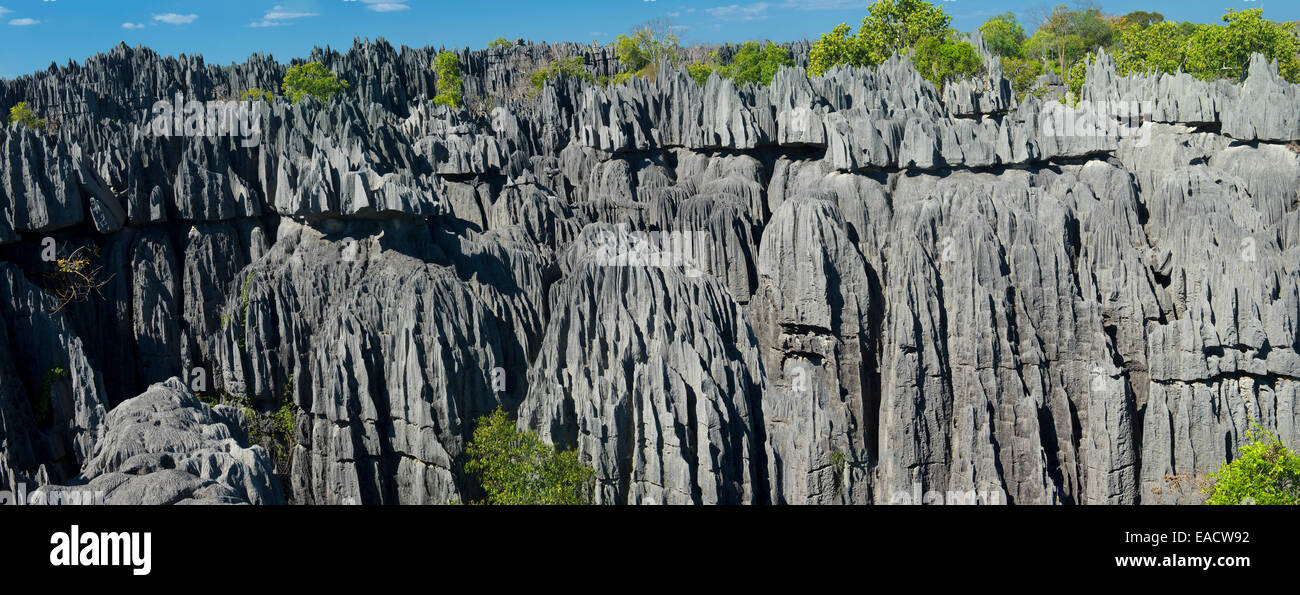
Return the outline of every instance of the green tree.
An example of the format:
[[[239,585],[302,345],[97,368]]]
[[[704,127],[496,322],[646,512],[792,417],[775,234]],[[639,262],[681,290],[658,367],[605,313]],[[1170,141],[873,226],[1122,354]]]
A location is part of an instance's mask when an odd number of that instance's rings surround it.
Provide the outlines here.
[[[623,82],[634,76],[653,79],[660,61],[675,63],[679,60],[680,42],[679,38],[671,32],[672,27],[664,20],[648,22],[638,26],[629,34],[619,34],[613,44],[622,72],[615,76],[614,82]]]
[[[949,39],[953,33],[948,29],[951,19],[941,8],[923,0],[878,0],[868,7],[868,12],[857,34],[853,35],[847,24],[841,24],[815,42],[810,50],[808,71],[813,75],[821,75],[835,65],[868,66],[879,64],[896,53],[906,53],[924,39],[930,38]]]
[[[27,102],[20,102],[10,108],[9,120],[10,125],[16,123],[25,127],[38,130],[46,130],[46,120],[37,118],[35,114],[28,106]]]
[[[560,504],[565,505],[589,504],[592,500],[595,473],[592,468],[581,463],[575,451],[558,451],[552,446],[544,442],[533,432],[518,430],[515,424],[499,406],[494,412],[480,419],[466,450],[469,459],[465,465],[466,471],[477,478],[487,494],[486,503],[498,505]]]
[[[1142,74],[1158,71],[1172,73],[1180,69],[1203,80],[1224,78],[1240,81],[1246,76],[1250,57],[1253,53],[1259,53],[1269,60],[1277,62],[1281,76],[1290,82],[1300,82],[1300,41],[1294,23],[1279,23],[1265,20],[1261,9],[1238,11],[1229,9],[1223,18],[1224,25],[1158,22],[1141,29],[1126,29],[1121,37],[1121,47],[1116,54],[1117,72],[1122,75],[1135,73]]]
[[[581,56],[572,56],[572,57],[556,60],[537,70],[530,76],[530,82],[535,91],[541,89],[547,81],[570,78],[591,83],[595,81],[595,76],[585,67],[585,58]]]
[[[948,80],[961,77],[970,77],[982,72],[983,64],[974,46],[968,43],[960,42],[945,38],[930,37],[922,40],[918,43],[913,54],[913,61],[918,72],[938,89],[942,89]]]
[[[1036,61],[1003,56],[1000,60],[1004,76],[1010,81],[1019,99],[1023,99],[1026,94],[1033,88],[1034,84],[1043,71],[1043,63]]]
[[[1173,73],[1179,70],[1186,70],[1187,50],[1190,34],[1183,28],[1173,22],[1161,21],[1142,28],[1126,29],[1121,37],[1121,50],[1115,54],[1117,73],[1123,76],[1156,72]]]
[[[872,66],[877,64],[872,53],[865,42],[858,36],[853,35],[848,24],[840,24],[830,32],[824,34],[812,45],[809,55],[809,74],[816,76],[823,75],[834,66],[841,65],[857,67]]]
[[[875,54],[875,62],[879,63],[896,53],[901,53],[914,46],[924,38],[945,37],[952,19],[941,8],[923,0],[878,0],[868,7],[868,15],[864,20],[859,35],[867,39]]]
[[[1246,74],[1252,53],[1260,53],[1268,60],[1277,62],[1280,74],[1289,82],[1300,82],[1300,44],[1295,23],[1279,22],[1264,20],[1262,9],[1236,10],[1228,9],[1222,19],[1227,25],[1198,27],[1188,40],[1188,68],[1206,79],[1223,78],[1242,80]]]
[[[1124,30],[1139,29],[1144,29],[1158,23],[1164,22],[1165,18],[1162,14],[1157,12],[1138,11],[1134,11],[1118,18],[1118,27]]]
[[[1207,503],[1213,505],[1259,504],[1264,505],[1294,505],[1300,503],[1300,456],[1288,449],[1276,435],[1255,424],[1247,432],[1247,444],[1241,446],[1238,458],[1230,462],[1226,462],[1216,471],[1210,474],[1211,485],[1204,490],[1209,495]]]
[[[1068,76],[1068,68],[1099,47],[1110,47],[1115,39],[1114,24],[1095,7],[1072,11],[1063,4],[1055,6],[1025,45],[1026,54],[1036,59],[1052,61],[1055,71],[1063,77]]]
[[[464,107],[464,89],[459,58],[454,52],[441,52],[435,57],[433,69],[436,76],[436,86],[437,94],[433,99],[434,104],[457,108]]]
[[[687,70],[691,77],[700,85],[705,84],[710,74],[716,72],[723,78],[732,78],[738,83],[751,83],[769,86],[775,74],[781,67],[794,65],[790,52],[781,46],[767,42],[748,41],[744,43],[727,64],[721,64],[717,52],[711,52],[707,60],[687,64]]]
[[[345,80],[341,80],[323,65],[317,62],[311,62],[289,68],[282,85],[282,90],[285,96],[292,102],[296,103],[304,97],[309,95],[325,101],[337,93],[349,88],[349,83]]]
[[[1089,53],[1082,58],[1074,63],[1064,76],[1064,81],[1069,91],[1072,95],[1076,104],[1081,98],[1081,93],[1082,87],[1086,81],[1086,72],[1088,64],[1092,62],[1095,58],[1092,53]]]
[[[512,47],[513,43],[505,37],[499,37],[488,43],[488,48],[492,48],[496,49]]]
[[[776,72],[783,66],[793,66],[793,61],[789,51],[782,47],[775,44],[769,43],[762,45],[754,41],[744,43],[728,65],[724,69],[724,76],[735,79],[739,83],[745,82],[765,85],[769,85]]]
[[[988,48],[999,56],[1017,58],[1023,57],[1023,45],[1027,38],[1025,30],[1017,21],[1015,14],[1010,12],[992,17],[980,26],[979,30]]]
[[[693,62],[687,65],[688,74],[700,85],[704,85],[707,82],[708,76],[714,72],[720,72],[721,68],[716,62],[716,52],[710,54],[710,60]]]

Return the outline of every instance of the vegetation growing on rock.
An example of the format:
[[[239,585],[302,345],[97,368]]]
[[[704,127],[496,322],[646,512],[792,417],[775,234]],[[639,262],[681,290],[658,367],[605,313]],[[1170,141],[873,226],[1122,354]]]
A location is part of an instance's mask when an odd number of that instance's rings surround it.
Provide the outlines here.
[[[285,96],[295,103],[307,96],[312,96],[323,101],[327,100],[335,94],[348,89],[350,85],[346,80],[342,80],[317,61],[290,67],[282,83],[282,90]]]
[[[464,88],[459,57],[455,53],[449,52],[442,52],[435,57],[433,69],[437,77],[437,94],[433,99],[434,104],[457,108],[464,106]]]
[[[478,479],[486,494],[484,503],[500,505],[555,504],[568,505],[587,504],[591,502],[594,479],[594,470],[580,462],[576,451],[560,451],[543,441],[533,432],[518,430],[515,424],[500,407],[493,412],[481,418],[465,451],[469,459],[465,466],[466,471]]]
[[[1230,462],[1226,462],[1210,476],[1211,485],[1204,491],[1209,494],[1207,503],[1213,505],[1257,504],[1262,505],[1291,505],[1300,504],[1300,456],[1286,447],[1277,435],[1256,424],[1248,430],[1246,438],[1248,442],[1241,447],[1238,457]]]
[[[838,65],[859,66],[874,66],[896,54],[909,54],[921,75],[940,89],[948,79],[975,76],[983,67],[975,48],[969,43],[956,39],[956,32],[949,28],[952,19],[941,8],[923,0],[878,0],[868,8],[869,14],[855,35],[847,24],[842,24],[822,36],[812,47],[809,56],[809,73],[819,75]]]
[[[556,60],[537,70],[530,77],[530,83],[535,91],[540,89],[549,81],[564,79],[574,79],[590,83],[595,82],[595,76],[585,67],[585,58],[581,56],[572,56],[572,57]]]
[[[37,117],[35,113],[30,109],[25,101],[18,103],[10,108],[8,123],[15,124],[37,130],[45,130],[47,126],[46,120]]]

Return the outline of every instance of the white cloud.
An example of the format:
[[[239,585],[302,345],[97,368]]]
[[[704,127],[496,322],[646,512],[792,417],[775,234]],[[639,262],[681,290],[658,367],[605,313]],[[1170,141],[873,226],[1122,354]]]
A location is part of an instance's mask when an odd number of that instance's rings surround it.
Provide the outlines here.
[[[11,12],[13,11],[2,6],[0,6],[0,16]]]
[[[19,18],[17,19],[10,20],[8,24],[12,26],[25,26],[36,25],[41,21],[29,18]]]
[[[145,27],[145,25],[141,23],[123,22],[121,27],[125,29],[141,29]]]
[[[282,6],[276,6],[263,17],[269,20],[289,20],[308,17],[318,16],[318,13],[306,12],[296,12],[286,9]]]
[[[164,13],[166,14],[153,15],[153,20],[169,24],[178,25],[191,23],[198,18],[198,14],[189,14],[185,15],[174,13]]]
[[[727,21],[739,21],[744,22],[767,19],[767,10],[770,5],[766,2],[761,2],[752,5],[742,6],[736,4],[705,9],[708,14],[717,19]]]
[[[282,25],[301,18],[319,16],[319,13],[294,11],[283,6],[276,5],[263,16],[261,20],[250,23],[249,27],[269,27]]]
[[[410,6],[404,1],[374,0],[364,0],[367,9],[376,12],[395,12],[409,10]]]

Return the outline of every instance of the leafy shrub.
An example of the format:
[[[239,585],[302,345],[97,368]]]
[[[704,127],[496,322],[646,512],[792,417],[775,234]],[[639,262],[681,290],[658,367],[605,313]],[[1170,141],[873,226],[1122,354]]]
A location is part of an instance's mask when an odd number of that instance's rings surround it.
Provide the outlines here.
[[[946,82],[951,79],[978,75],[983,69],[983,63],[974,46],[969,43],[940,38],[930,37],[922,40],[917,44],[913,56],[914,65],[920,74],[938,89],[942,89]]]
[[[296,410],[291,400],[286,400],[270,417],[273,455],[277,463],[287,470],[291,459],[296,429]]]
[[[1257,504],[1264,505],[1294,505],[1300,503],[1300,456],[1288,449],[1277,436],[1255,424],[1247,433],[1248,444],[1241,446],[1238,459],[1226,463],[1210,475],[1211,485],[1204,490],[1209,496],[1207,503],[1213,505]]]
[[[1086,80],[1086,71],[1088,64],[1094,60],[1093,53],[1088,53],[1084,58],[1074,63],[1064,77],[1064,81],[1068,90],[1072,95],[1076,104],[1081,98],[1081,89]]]
[[[836,65],[844,65],[856,67],[873,66],[877,63],[872,52],[859,36],[852,35],[850,27],[846,24],[839,24],[831,32],[823,34],[812,46],[809,55],[809,74],[816,76],[822,75]]]
[[[249,442],[249,446],[255,445],[260,443],[262,437],[260,423],[260,417],[257,411],[249,405],[244,405],[240,410],[242,414],[249,423],[248,434]]]
[[[514,44],[511,41],[504,37],[499,37],[488,43],[487,47],[495,49],[508,48]]]
[[[830,464],[833,475],[834,491],[837,496],[842,492],[843,475],[847,464],[845,455],[839,451],[834,451],[830,457]]]
[[[1037,78],[1043,71],[1043,66],[1041,62],[1030,60],[1025,60],[1013,57],[1005,56],[1000,59],[1004,76],[1011,82],[1013,90],[1017,93],[1017,98],[1022,99],[1032,89]]]
[[[268,450],[278,473],[287,473],[290,469],[293,447],[295,443],[296,421],[297,410],[292,399],[293,376],[291,375],[283,387],[284,397],[280,407],[268,413],[260,411],[254,407],[251,400],[246,400],[240,410],[248,423],[248,431],[249,445],[261,445]]]
[[[1024,45],[1024,52],[1027,57],[1051,62],[1055,72],[1063,78],[1067,77],[1070,66],[1082,60],[1084,56],[1099,47],[1110,47],[1115,40],[1115,28],[1113,22],[1094,7],[1071,11],[1064,5],[1057,5]]]
[[[316,62],[312,62],[292,67],[288,71],[282,84],[282,91],[289,100],[295,103],[309,95],[325,101],[337,93],[349,88],[349,82],[340,79],[321,64]]]
[[[737,84],[750,83],[769,85],[776,72],[783,66],[793,66],[793,61],[788,50],[776,44],[751,41],[744,43],[728,63],[724,65],[719,63],[717,52],[709,53],[709,60],[690,63],[686,66],[688,73],[698,84],[704,85],[711,73],[716,72],[723,78],[730,78],[736,80]]]
[[[982,61],[973,45],[955,39],[953,30],[948,27],[952,20],[941,8],[923,0],[878,0],[868,7],[869,14],[855,36],[845,23],[820,38],[810,50],[810,75],[821,75],[835,65],[872,66],[880,63],[896,53],[910,54],[917,70],[938,89],[949,79],[978,74],[983,68]]]
[[[241,101],[264,101],[268,103],[274,103],[276,96],[271,91],[259,88],[250,88],[241,95]]]
[[[614,83],[624,82],[634,76],[645,78],[654,78],[659,62],[664,60],[675,64],[679,59],[679,38],[670,32],[671,27],[664,21],[651,21],[635,28],[630,35],[620,34],[613,43],[622,71],[612,79]]]
[[[454,52],[442,52],[435,57],[433,69],[436,76],[436,86],[437,94],[433,99],[434,104],[457,108],[464,107],[464,89],[459,58]]]
[[[574,56],[553,61],[535,71],[530,77],[530,82],[535,91],[541,89],[547,81],[562,79],[575,79],[591,83],[595,83],[595,76],[585,67],[585,58],[581,56]]]
[[[1237,10],[1229,9],[1222,19],[1226,25],[1157,22],[1147,27],[1127,29],[1121,37],[1122,48],[1116,55],[1117,72],[1122,75],[1136,73],[1143,74],[1158,71],[1171,73],[1180,69],[1202,80],[1225,78],[1240,81],[1245,77],[1252,53],[1260,53],[1269,60],[1277,62],[1281,76],[1290,82],[1300,82],[1300,41],[1294,23],[1276,23],[1264,19],[1262,9]]]
[[[875,66],[896,53],[904,53],[925,38],[947,38],[951,19],[941,8],[923,0],[878,0],[868,7],[868,12],[857,34],[853,35],[847,24],[841,24],[815,42],[810,51],[810,75],[821,75],[835,65],[864,66]]]
[[[37,118],[35,114],[28,106],[26,102],[20,102],[9,109],[10,111],[8,122],[12,124],[16,123],[27,128],[38,130],[46,130],[47,126],[46,120]]]
[[[1016,58],[1024,57],[1023,43],[1028,39],[1023,27],[1017,21],[1015,14],[1010,12],[992,17],[980,26],[979,30],[988,48],[998,56]]]
[[[695,81],[698,85],[704,85],[707,81],[709,75],[720,70],[721,66],[712,61],[699,61],[687,64],[687,69],[688,73]]]
[[[593,469],[580,463],[576,451],[559,451],[544,442],[534,432],[520,431],[501,408],[497,408],[494,412],[480,419],[466,450],[469,459],[465,466],[467,472],[477,477],[487,494],[486,503],[500,505],[531,504],[587,504],[591,502],[595,474]]]
[[[770,85],[772,79],[781,66],[793,66],[793,61],[788,50],[775,44],[769,43],[761,45],[755,41],[750,41],[744,43],[728,65],[723,70],[723,77],[732,78],[738,83],[752,83],[766,85]]]

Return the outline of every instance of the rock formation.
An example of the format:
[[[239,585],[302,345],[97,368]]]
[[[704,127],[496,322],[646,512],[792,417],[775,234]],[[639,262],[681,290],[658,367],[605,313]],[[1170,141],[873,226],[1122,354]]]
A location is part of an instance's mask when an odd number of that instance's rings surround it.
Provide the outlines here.
[[[152,126],[154,101],[230,99],[253,87],[274,88],[287,67],[261,55],[225,68],[121,46],[87,61],[0,83],[0,107],[25,101],[55,125],[49,134],[13,126],[0,130],[0,489],[19,484],[107,490],[109,502],[449,503],[479,497],[462,465],[475,419],[498,407],[595,468],[600,503],[892,503],[923,492],[974,494],[992,503],[1134,504],[1187,501],[1169,479],[1207,474],[1232,453],[1253,421],[1273,429],[1292,447],[1300,442],[1300,144],[1300,91],[1257,55],[1243,84],[1202,82],[1182,74],[1118,77],[1104,51],[1090,66],[1079,106],[1015,98],[999,71],[937,90],[902,59],[809,79],[802,67],[782,69],[769,86],[739,85],[714,75],[702,86],[675,67],[615,87],[553,81],[532,97],[510,97],[524,73],[553,58],[581,54],[599,75],[617,72],[617,59],[599,46],[530,44],[462,53],[467,93],[502,98],[478,111],[434,107],[433,49],[394,48],[382,41],[311,54],[353,85],[334,99],[249,104],[254,133],[161,135]],[[238,409],[202,404],[192,392],[266,412],[284,406],[294,420],[291,455],[282,467],[250,438]],[[84,256],[103,282],[89,298],[62,306],[53,291],[62,258]]]

